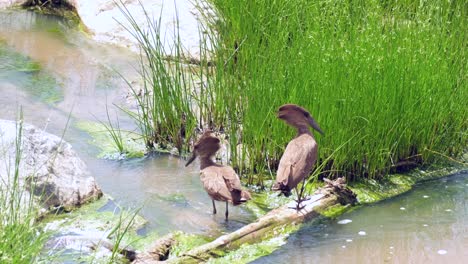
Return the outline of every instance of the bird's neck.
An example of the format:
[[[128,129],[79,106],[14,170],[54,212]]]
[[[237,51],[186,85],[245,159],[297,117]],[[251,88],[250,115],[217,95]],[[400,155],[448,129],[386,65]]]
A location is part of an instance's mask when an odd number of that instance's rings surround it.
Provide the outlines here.
[[[202,170],[207,167],[215,165],[215,161],[214,163],[212,156],[205,156],[200,158],[200,169]]]
[[[297,136],[295,137],[298,137],[304,134],[307,134],[312,136],[312,134],[308,127],[297,127]]]

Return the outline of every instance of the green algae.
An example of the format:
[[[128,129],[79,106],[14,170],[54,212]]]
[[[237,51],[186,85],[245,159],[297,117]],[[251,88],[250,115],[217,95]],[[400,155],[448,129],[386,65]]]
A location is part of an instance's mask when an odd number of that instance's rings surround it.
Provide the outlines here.
[[[41,69],[41,65],[38,63],[33,61],[26,56],[16,52],[11,49],[7,47],[4,41],[0,41],[0,71],[5,72],[11,72],[16,71],[26,73],[30,73],[39,72]]]
[[[55,78],[42,72],[32,75],[29,82],[24,85],[25,90],[26,90],[41,101],[54,105],[63,100],[64,95],[57,82]]]
[[[101,244],[101,239],[107,240],[121,248],[125,248],[129,247],[134,249],[141,250],[152,241],[153,241],[160,235],[155,232],[151,232],[144,236],[138,235],[138,230],[147,224],[146,220],[138,214],[139,209],[127,209],[119,207],[109,196],[105,195],[101,199],[92,203],[86,204],[75,210],[67,213],[48,215],[40,222],[40,225],[45,231],[57,233],[57,237],[72,237],[71,241],[83,239],[85,240],[90,239],[97,245],[96,250]],[[97,251],[89,253],[85,253],[73,250],[71,254],[59,253],[57,257],[63,260],[83,261],[87,263],[126,263],[126,261],[121,255],[102,255]]]
[[[205,236],[192,234],[188,234],[181,232],[178,231],[174,233],[174,240],[176,241],[175,245],[171,247],[169,258],[177,257],[182,253],[187,251],[198,246],[205,244],[213,240]]]
[[[171,193],[173,194],[165,195],[155,194],[156,197],[163,201],[168,202],[174,204],[185,205],[189,204],[189,201],[183,194],[179,193]]]
[[[125,131],[120,131],[123,138],[123,143],[125,151],[124,153],[120,153],[112,138],[111,134],[106,127],[102,124],[97,122],[85,121],[79,121],[74,125],[79,129],[83,131],[88,133],[92,138],[90,141],[91,144],[99,148],[100,152],[98,155],[99,158],[113,159],[134,158],[143,157],[145,153],[145,148],[144,144],[139,136],[134,133]]]
[[[323,216],[332,219],[334,219],[346,212],[347,212],[351,209],[351,205],[345,205],[338,204],[331,206],[324,210],[318,212]]]
[[[0,42],[0,81],[3,80],[10,82],[19,87],[25,90],[33,96],[41,101],[51,104],[55,104],[63,100],[64,96],[59,84],[55,78],[42,68],[40,64],[21,54],[7,47],[4,43]]]
[[[450,175],[463,169],[462,167],[438,168],[433,167],[426,170],[417,169],[405,174],[390,174],[378,181],[371,179],[363,179],[349,184],[348,186],[357,196],[359,203],[363,204],[374,203],[386,199],[391,198],[404,193],[412,189],[415,184],[422,182],[436,179]]]
[[[122,218],[126,218],[135,213],[116,206],[113,210],[104,210],[105,206],[113,199],[105,194],[104,197],[91,203],[88,203],[70,212],[58,214],[50,214],[44,217],[41,223],[47,225],[51,228],[60,227],[60,229],[72,228],[80,228],[84,227],[89,228],[94,228],[102,231],[111,230],[121,214]],[[135,230],[141,227],[148,222],[140,216],[136,216],[132,224]]]

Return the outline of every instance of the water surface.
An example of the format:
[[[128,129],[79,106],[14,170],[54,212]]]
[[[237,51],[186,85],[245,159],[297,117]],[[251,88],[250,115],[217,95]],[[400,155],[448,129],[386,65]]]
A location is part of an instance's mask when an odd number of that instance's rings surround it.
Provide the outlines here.
[[[415,189],[407,193],[389,200],[368,206],[362,207],[352,212],[344,214],[335,220],[325,221],[304,227],[295,234],[289,237],[288,243],[272,254],[253,262],[257,264],[266,263],[291,263],[446,263],[468,263],[468,171],[454,176],[417,185]],[[352,220],[347,224],[339,224],[347,221],[342,220]]]

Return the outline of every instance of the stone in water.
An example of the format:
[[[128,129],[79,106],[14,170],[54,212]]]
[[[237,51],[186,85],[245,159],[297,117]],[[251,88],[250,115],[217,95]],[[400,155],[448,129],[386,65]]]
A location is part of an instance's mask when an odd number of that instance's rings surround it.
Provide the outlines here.
[[[364,231],[359,231],[358,234],[362,236],[365,236],[366,234],[366,232]]]
[[[406,210],[406,208],[404,207],[400,207],[400,210]]]

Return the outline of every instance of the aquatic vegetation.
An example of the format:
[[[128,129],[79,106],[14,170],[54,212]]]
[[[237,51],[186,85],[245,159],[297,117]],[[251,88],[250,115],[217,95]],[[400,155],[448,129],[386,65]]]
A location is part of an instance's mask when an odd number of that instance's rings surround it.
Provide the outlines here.
[[[39,63],[35,62],[24,56],[20,54],[15,52],[7,47],[3,41],[0,41],[0,59],[1,57],[0,70],[3,72],[10,72],[15,71],[27,73],[32,73],[40,71],[41,67]]]
[[[66,214],[49,215],[41,221],[41,226],[46,230],[51,230],[58,233],[53,239],[59,249],[68,251],[68,253],[63,253],[58,256],[62,261],[78,260],[90,263],[112,263],[121,262],[125,263],[124,259],[121,255],[119,250],[128,246],[134,248],[141,249],[158,236],[157,232],[152,232],[144,236],[137,235],[137,230],[143,227],[148,222],[139,215],[139,209],[122,208],[110,197],[106,195],[98,201],[84,205],[76,210]],[[67,241],[65,244],[59,241]]]
[[[193,142],[195,129],[211,128],[225,132],[231,146],[242,144],[242,148],[230,147],[232,164],[242,173],[248,172],[250,184],[268,179],[264,171],[275,171],[285,146],[294,132],[275,119],[275,109],[285,103],[295,103],[309,110],[325,132],[324,136],[317,135],[320,162],[334,154],[323,167],[320,176],[332,177],[345,176],[349,179],[376,178],[414,166],[459,156],[468,142],[467,132],[468,124],[464,102],[468,100],[465,72],[465,40],[466,9],[460,1],[415,2],[350,1],[345,3],[333,1],[263,1],[211,0],[218,17],[206,17],[210,26],[201,30],[208,33],[200,47],[201,58],[197,69],[183,65],[183,48],[178,40],[174,44],[174,62],[165,60],[158,22],[148,18],[153,24],[151,32],[142,31],[134,22],[130,30],[140,42],[142,50],[142,77],[145,83],[142,92],[134,88],[133,93],[139,104],[138,114],[132,113],[150,149],[157,143],[178,147],[180,152]],[[123,7],[128,20],[133,22],[130,13]]]
[[[269,255],[274,251],[286,243],[288,236],[300,228],[297,226],[292,225],[279,228],[276,232],[276,236],[274,237],[263,239],[263,240],[253,244],[245,244],[241,245],[239,249],[226,253],[225,255],[219,258],[214,258],[210,259],[207,263],[213,264],[218,263],[248,263],[263,256]]]
[[[190,88],[194,86],[194,79],[187,76],[190,68],[183,64],[183,53],[179,38],[174,38],[175,42],[171,50],[174,54],[173,61],[166,61],[165,56],[170,52],[165,50],[160,28],[160,22],[147,17],[151,31],[144,30],[138,26],[128,9],[121,3],[121,9],[130,24],[129,32],[133,34],[139,43],[141,50],[141,68],[140,72],[143,83],[140,91],[129,83],[133,95],[137,102],[137,113],[127,110],[126,111],[135,121],[142,133],[143,139],[148,149],[153,150],[158,146],[169,149],[173,146],[177,148],[180,154],[186,149],[194,131],[195,125],[194,112],[191,107]],[[174,34],[178,34],[176,29]]]
[[[466,59],[465,44],[466,9],[462,3],[455,1],[419,2],[411,1],[400,2],[322,1],[222,1],[212,0],[220,19],[213,22],[217,34],[216,61],[217,73],[236,77],[225,79],[228,83],[218,96],[225,98],[235,97],[227,107],[241,113],[238,117],[242,124],[242,142],[250,155],[250,170],[261,170],[274,167],[293,131],[280,124],[273,116],[273,111],[284,103],[296,103],[308,109],[323,129],[326,136],[317,135],[320,159],[324,159],[340,145],[359,131],[357,136],[337,153],[325,168],[323,174],[329,177],[343,175],[350,179],[378,177],[398,168],[402,162],[431,162],[439,158],[428,150],[434,150],[452,157],[459,155],[468,143],[466,133],[468,126],[464,104],[468,99],[464,69]],[[241,139],[233,132],[231,143]],[[234,124],[229,130],[240,130]]]
[[[386,176],[377,181],[374,179],[361,179],[349,184],[349,188],[356,194],[360,204],[373,203],[399,195],[412,189],[415,184],[422,182],[436,179],[450,175],[467,168],[467,167],[453,166],[446,168],[431,168],[427,171],[421,170],[414,170],[409,173],[403,174],[394,174]]]
[[[40,64],[23,55],[12,50],[2,43],[0,41],[0,80],[5,80],[13,83],[40,100],[50,104],[55,104],[61,101],[64,96],[59,83],[57,83],[56,79],[47,72],[43,70]]]
[[[171,248],[169,258],[179,256],[181,252],[182,253],[188,251],[188,250],[206,243],[210,241],[210,239],[206,237],[200,235],[188,234],[181,232],[175,232],[174,235],[174,240],[176,241],[175,245]]]
[[[92,137],[91,144],[99,148],[100,150],[98,157],[102,158],[113,159],[132,158],[143,157],[145,153],[145,148],[140,136],[130,131],[122,131],[117,127],[112,127],[110,119],[108,123],[84,121],[80,121],[75,124],[76,127],[88,133]]]

